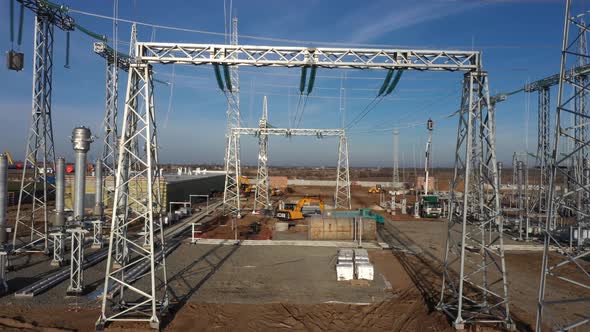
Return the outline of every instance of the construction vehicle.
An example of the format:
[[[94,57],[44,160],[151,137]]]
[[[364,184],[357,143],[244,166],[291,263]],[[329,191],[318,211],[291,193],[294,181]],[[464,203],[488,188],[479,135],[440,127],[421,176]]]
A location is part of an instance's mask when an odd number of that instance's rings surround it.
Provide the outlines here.
[[[239,176],[239,183],[240,193],[244,195],[245,196],[249,196],[253,191],[253,187],[250,183],[249,179],[247,177],[243,176]]]
[[[382,186],[379,184],[376,185],[368,189],[368,193],[371,194],[376,193],[380,193],[382,190]]]
[[[279,188],[272,188],[271,191],[271,196],[280,196],[284,194],[282,190]]]
[[[418,204],[419,212],[420,217],[425,218],[439,218],[442,214],[442,207],[439,201],[439,196],[433,193],[429,194],[429,174],[431,159],[432,135],[434,124],[430,118],[427,122],[427,129],[429,134],[426,146],[425,161],[425,173],[424,194],[420,196],[420,199]]]
[[[8,164],[8,168],[11,169],[22,169],[23,167],[22,163],[15,163],[15,162],[10,153],[8,150],[4,150],[6,157],[7,155]]]
[[[422,195],[419,204],[420,217],[425,218],[439,218],[442,214],[442,208],[438,195]]]
[[[12,166],[12,165],[16,164],[15,163],[9,151],[7,150],[5,150],[5,154],[7,157],[8,164]]]
[[[285,203],[283,209],[279,209],[276,213],[276,218],[280,220],[287,221],[294,221],[304,219],[306,216],[314,214],[322,214],[324,210],[324,202],[319,198],[311,197],[307,197],[301,199],[295,203]]]

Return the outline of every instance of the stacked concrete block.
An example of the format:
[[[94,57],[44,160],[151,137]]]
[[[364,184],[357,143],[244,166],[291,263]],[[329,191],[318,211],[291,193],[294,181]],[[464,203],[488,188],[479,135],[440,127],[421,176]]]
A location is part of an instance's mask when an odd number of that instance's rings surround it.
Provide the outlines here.
[[[370,263],[367,250],[365,249],[354,249],[354,257],[355,275],[356,279],[373,280],[374,269],[372,264]]]
[[[337,264],[336,266],[337,278],[338,281],[345,280],[354,280],[354,265],[353,260],[354,254],[352,249],[341,249],[338,251]]]

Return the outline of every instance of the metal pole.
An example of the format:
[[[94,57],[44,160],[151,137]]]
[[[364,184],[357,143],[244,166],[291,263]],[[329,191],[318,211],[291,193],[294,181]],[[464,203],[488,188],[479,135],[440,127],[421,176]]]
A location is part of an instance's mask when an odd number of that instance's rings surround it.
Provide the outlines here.
[[[394,135],[393,140],[393,171],[392,188],[396,188],[394,187],[400,182],[399,173],[399,131],[398,129],[394,129],[393,134]]]
[[[55,203],[56,207],[53,225],[54,231],[50,234],[53,238],[53,257],[51,265],[55,266],[59,266],[63,264],[65,260],[64,257],[64,231],[66,220],[64,208],[65,204],[65,158],[58,158],[56,165],[56,201]]]
[[[53,226],[57,228],[61,228],[65,226],[65,214],[64,210],[65,200],[65,158],[57,158],[56,175],[56,203],[55,217],[54,221]]]
[[[87,152],[89,151],[92,140],[91,133],[89,129],[85,127],[78,127],[73,129],[72,138],[72,142],[75,155],[75,185],[74,208],[74,217],[76,221],[82,221],[84,217],[84,204],[85,190],[86,170]]]
[[[8,201],[8,180],[7,176],[8,172],[8,167],[7,156],[4,154],[0,154],[0,294],[4,293],[8,291],[8,286],[6,280],[6,276],[7,256],[8,252],[7,247],[7,241],[6,224]]]
[[[103,194],[103,176],[102,172],[103,166],[102,168],[103,163],[100,159],[96,161],[95,168],[95,178],[96,182],[95,184],[96,188],[95,193],[95,200],[94,215],[102,218],[104,213]]]
[[[8,172],[8,167],[7,156],[4,154],[0,154],[0,250],[3,250],[7,242],[6,223],[8,203],[8,180],[7,176]]]
[[[66,230],[70,233],[71,243],[70,268],[70,283],[66,294],[72,296],[83,294],[84,290],[83,277],[84,241],[84,236],[88,231],[83,228],[85,204],[85,191],[87,154],[90,148],[90,144],[93,140],[89,129],[85,127],[76,127],[73,131],[71,140],[75,154],[75,185],[74,210],[75,228]]]
[[[524,203],[523,184],[523,161],[517,161],[517,177],[518,199],[518,209],[519,217],[518,226],[519,240],[523,240],[522,234],[523,230],[522,228],[524,215],[523,217],[524,208],[523,201]]]

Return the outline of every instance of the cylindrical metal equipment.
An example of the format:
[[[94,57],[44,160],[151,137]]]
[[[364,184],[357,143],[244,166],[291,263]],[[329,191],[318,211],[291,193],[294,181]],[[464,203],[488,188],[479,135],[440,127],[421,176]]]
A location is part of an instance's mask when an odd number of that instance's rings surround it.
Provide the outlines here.
[[[77,220],[82,220],[84,216],[85,179],[86,175],[86,170],[87,152],[89,151],[92,140],[90,128],[82,127],[77,127],[73,129],[72,138],[72,142],[75,153],[75,178],[74,217]]]
[[[95,190],[95,201],[94,214],[97,216],[102,217],[103,213],[103,187],[102,166],[102,162],[99,158],[95,164],[96,189]]]
[[[56,166],[56,202],[55,219],[53,225],[55,227],[63,227],[65,224],[65,214],[64,210],[65,200],[65,158],[58,158]]]
[[[6,228],[7,209],[8,203],[8,182],[7,177],[8,167],[7,156],[4,154],[0,154],[0,247],[3,247],[6,243],[7,239]]]

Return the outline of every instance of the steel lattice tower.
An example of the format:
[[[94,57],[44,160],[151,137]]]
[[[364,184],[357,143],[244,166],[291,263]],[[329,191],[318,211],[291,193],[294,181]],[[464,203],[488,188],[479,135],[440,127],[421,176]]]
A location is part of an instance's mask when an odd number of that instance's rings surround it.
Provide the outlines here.
[[[240,190],[239,186],[240,166],[240,159],[239,152],[240,148],[239,135],[232,135],[232,128],[240,128],[240,111],[239,88],[239,81],[238,66],[234,65],[229,67],[231,87],[227,87],[226,95],[228,100],[227,117],[225,167],[226,176],[224,190],[224,209],[225,213],[234,214],[241,218],[240,203]],[[238,21],[237,17],[233,17],[232,22],[231,36],[230,45],[238,45]],[[237,59],[237,53],[231,57]],[[233,177],[237,174],[236,178]]]
[[[548,85],[538,90],[538,136],[537,140],[538,144],[537,151],[537,164],[539,167],[540,173],[540,177],[538,197],[538,211],[542,213],[547,211],[547,193],[549,185],[549,163],[551,158],[550,147],[550,89]]]
[[[160,181],[158,162],[156,123],[153,95],[153,81],[151,65],[143,63],[130,64],[121,140],[119,151],[114,204],[117,208],[113,210],[104,288],[102,300],[102,311],[97,323],[97,329],[102,329],[108,322],[124,320],[129,321],[147,321],[154,328],[159,328],[161,311],[166,310],[168,303],[163,231],[162,227]],[[144,237],[130,235],[127,231],[128,226],[145,222],[147,229],[142,230],[147,234],[148,246],[144,242]],[[124,242],[129,249],[127,258],[115,265],[117,242]],[[146,273],[140,275],[143,280],[134,285],[134,269],[144,265]],[[112,300],[114,305],[113,309],[107,308],[108,294],[115,289],[119,292]],[[142,188],[136,184],[141,181],[147,184]],[[140,99],[146,103],[138,103]]]
[[[103,150],[101,159],[104,167],[106,176],[111,176],[115,174],[116,164],[118,132],[117,128],[118,106],[118,67],[116,63],[106,59],[106,101],[105,105],[104,128]]]
[[[587,262],[582,261],[590,255],[590,249],[583,242],[582,231],[590,228],[589,218],[590,212],[590,165],[588,165],[588,144],[590,144],[585,124],[588,120],[586,98],[589,88],[589,83],[585,73],[573,69],[578,66],[587,64],[590,56],[586,47],[586,34],[589,28],[585,25],[585,16],[589,13],[581,7],[578,15],[572,15],[572,2],[568,0],[566,4],[564,23],[564,30],[558,92],[556,121],[550,169],[550,185],[548,197],[548,207],[547,220],[543,234],[544,246],[538,302],[536,330],[540,331],[546,325],[561,331],[569,331],[583,326],[587,327],[590,322],[588,311],[590,300],[584,293],[590,288],[590,273]],[[556,228],[558,219],[572,214],[576,218],[567,218],[568,227]],[[556,297],[552,291],[566,286],[573,288],[565,296],[563,291]],[[557,246],[566,256],[550,255],[550,246]],[[564,178],[570,190],[557,190],[557,182]],[[553,319],[552,314],[556,311],[562,313],[558,321]],[[568,113],[574,116],[574,128],[572,128]],[[572,98],[564,95],[570,90],[574,92]],[[559,151],[564,147],[572,147],[572,151]],[[570,249],[563,245],[573,239]],[[563,317],[565,311],[568,315]]]
[[[270,185],[268,175],[268,135],[262,130],[258,138],[259,142],[258,169],[257,174],[257,178],[253,211],[257,211],[257,208],[267,209],[271,209],[270,196],[269,198]],[[263,102],[263,112],[262,117],[259,122],[259,128],[264,129],[268,128],[268,120],[267,97],[264,95]]]
[[[55,156],[52,123],[52,80],[53,58],[54,27],[50,20],[49,16],[37,15],[35,21],[33,76],[32,118],[28,136],[22,175],[13,241],[13,247],[25,250],[39,250],[49,253],[48,222],[49,211],[47,204],[48,198],[55,189],[47,180],[49,173],[53,173],[55,166]],[[32,200],[32,207],[30,211],[24,211],[23,206],[28,200]],[[29,233],[25,240],[16,236],[24,230]],[[31,174],[30,168],[32,168],[32,176],[36,181],[29,181]],[[41,196],[37,195],[40,190]]]
[[[455,327],[461,329],[470,324],[487,323],[496,323],[503,324],[508,328],[514,327],[510,317],[503,243],[503,221],[500,208],[498,177],[493,126],[493,109],[490,105],[487,72],[473,71],[464,75],[462,100],[459,119],[455,161],[455,171],[451,187],[451,196],[441,297],[438,308],[453,318]],[[457,191],[463,191],[463,198],[458,200]]]
[[[343,131],[339,138],[338,152],[339,150],[338,160],[336,186],[334,205],[335,208],[340,208],[351,209],[351,203],[350,180],[349,167],[348,148],[346,135]]]
[[[393,180],[392,187],[394,187],[400,182],[399,173],[399,130],[394,128],[393,135]]]

